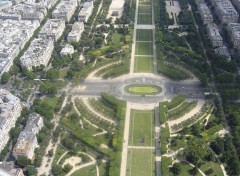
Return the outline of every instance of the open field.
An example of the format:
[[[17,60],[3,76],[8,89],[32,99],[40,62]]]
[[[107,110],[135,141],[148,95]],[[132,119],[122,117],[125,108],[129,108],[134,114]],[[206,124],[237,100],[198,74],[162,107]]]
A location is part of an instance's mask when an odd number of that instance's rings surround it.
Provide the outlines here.
[[[126,175],[129,176],[153,176],[155,175],[154,168],[155,164],[154,159],[154,150],[135,149],[129,149],[128,153],[127,170]]]
[[[139,13],[138,15],[138,19],[137,23],[140,24],[144,24],[149,25],[147,24],[152,24],[152,15],[147,13]]]
[[[141,110],[132,110],[131,113],[130,131],[129,138],[129,145],[132,146],[154,146],[154,140],[153,136],[154,124],[153,111],[148,111],[150,110],[145,111]]]
[[[136,50],[135,55],[152,55],[153,51],[152,43],[150,42],[136,42]]]
[[[152,11],[151,6],[149,6],[143,5],[143,6],[139,5],[138,8],[138,13],[148,13],[148,14],[152,13],[151,11],[151,9]]]
[[[135,63],[134,72],[144,72],[151,73],[153,70],[153,58],[148,56],[136,56],[135,59]]]
[[[132,94],[136,94],[149,95],[153,95],[161,92],[162,89],[159,87],[154,85],[140,84],[132,84],[134,85],[130,85],[125,88],[126,91]]]
[[[152,37],[153,39],[153,34],[151,29],[137,29],[136,34],[136,41],[152,41],[153,40]],[[150,44],[152,44],[151,42]]]

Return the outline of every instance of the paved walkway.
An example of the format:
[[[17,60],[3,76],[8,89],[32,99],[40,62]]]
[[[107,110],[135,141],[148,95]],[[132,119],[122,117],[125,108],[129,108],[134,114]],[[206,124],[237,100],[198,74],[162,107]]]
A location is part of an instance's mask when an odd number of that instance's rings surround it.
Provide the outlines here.
[[[147,149],[154,150],[155,148],[156,147],[146,146],[128,146],[129,149]]]
[[[130,117],[131,107],[129,103],[127,103],[125,119],[124,131],[124,135],[123,139],[124,139],[123,143],[122,152],[121,167],[120,172],[120,176],[124,176],[126,175],[127,165],[128,148],[129,135],[130,121]]]

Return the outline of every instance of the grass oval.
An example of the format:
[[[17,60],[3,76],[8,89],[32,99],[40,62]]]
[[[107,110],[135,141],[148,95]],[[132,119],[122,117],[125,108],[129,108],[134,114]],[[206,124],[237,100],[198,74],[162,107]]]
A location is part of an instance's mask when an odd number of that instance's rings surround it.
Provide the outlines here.
[[[141,84],[131,84],[133,85],[129,85],[125,87],[125,89],[128,93],[132,94],[147,95],[153,95],[161,93],[162,90],[161,87],[155,85]]]

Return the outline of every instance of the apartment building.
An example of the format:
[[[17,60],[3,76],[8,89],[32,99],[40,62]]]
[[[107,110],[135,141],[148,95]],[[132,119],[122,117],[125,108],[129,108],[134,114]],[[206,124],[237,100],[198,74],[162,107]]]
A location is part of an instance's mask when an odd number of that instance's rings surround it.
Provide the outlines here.
[[[240,23],[228,23],[227,27],[229,36],[230,36],[230,40],[233,42],[234,48],[238,48],[236,47],[240,45]]]
[[[54,40],[55,42],[60,38],[64,31],[65,27],[65,21],[61,19],[48,19],[47,21],[41,29],[39,33],[38,34],[39,37],[42,38],[50,38]]]
[[[202,19],[204,24],[208,24],[213,22],[213,17],[208,7],[205,3],[202,3],[198,5],[198,8],[201,18]]]
[[[215,47],[219,47],[223,46],[223,40],[219,32],[218,26],[214,23],[212,24],[208,24],[207,27],[207,32],[213,46]]]
[[[73,16],[78,4],[77,0],[62,0],[57,6],[53,12],[52,14],[52,18],[57,19],[62,19],[68,22],[69,22],[72,16]]]
[[[0,75],[4,72],[9,70],[13,63],[14,58],[17,56],[21,49],[23,49],[25,45],[33,35],[35,30],[41,25],[38,21],[18,20],[20,21],[12,20],[0,20],[0,49]]]
[[[60,55],[62,56],[66,55],[70,55],[71,56],[74,52],[74,47],[72,45],[66,44],[64,48],[61,50]]]
[[[75,22],[72,27],[72,29],[70,33],[68,35],[67,39],[69,43],[73,41],[78,42],[80,40],[82,32],[84,31],[84,23],[82,22]]]
[[[14,162],[1,161],[0,164],[0,170],[1,168],[2,172],[5,172],[5,175],[2,175],[3,173],[2,174],[1,172],[1,176],[24,176],[23,171],[22,169],[18,168],[15,167]]]
[[[84,2],[82,5],[82,9],[80,11],[78,15],[78,21],[83,22],[85,22],[86,23],[91,15],[93,10],[93,2]]]
[[[7,9],[11,7],[13,6],[11,5],[13,5],[11,1],[0,1],[0,11],[5,10],[3,9]]]
[[[11,14],[9,15],[20,15],[22,20],[38,20],[40,23],[46,15],[47,13],[47,9],[45,7],[34,4],[19,4],[12,6],[12,7],[2,11],[6,14],[5,15]]]
[[[28,70],[32,70],[34,66],[35,67],[43,65],[46,67],[50,59],[54,48],[54,44],[52,39],[39,38],[35,38],[31,43],[29,47],[22,57],[20,59],[21,65],[22,67],[26,67]]]
[[[20,116],[22,108],[20,100],[5,89],[0,89],[0,153],[7,143],[9,139],[9,133],[10,129],[14,127],[17,119]]]
[[[231,56],[226,46],[223,46],[215,49],[215,53],[223,57],[228,61],[231,61]]]
[[[27,121],[26,126],[19,136],[17,142],[14,147],[12,153],[12,155],[16,158],[20,156],[24,156],[31,160],[34,158],[34,151],[37,146],[38,146],[36,134],[38,134],[41,129],[43,126],[43,119],[39,114],[33,113],[31,114],[30,114]]]
[[[214,0],[213,3],[213,4],[215,8],[214,9],[216,14],[223,24],[224,23],[231,22],[231,23],[235,23],[238,21],[239,15],[238,13],[235,9],[230,1],[231,0]]]

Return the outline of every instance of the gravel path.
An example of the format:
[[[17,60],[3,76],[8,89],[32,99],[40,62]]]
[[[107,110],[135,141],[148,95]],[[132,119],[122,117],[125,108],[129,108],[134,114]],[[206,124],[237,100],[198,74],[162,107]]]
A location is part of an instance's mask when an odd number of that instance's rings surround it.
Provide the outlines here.
[[[53,152],[55,155],[57,147],[59,142],[60,142],[60,138],[58,138],[58,140],[56,144],[54,146],[53,143],[52,138],[50,141],[45,151],[45,152],[41,165],[37,170],[38,170],[38,174],[37,175],[39,176],[44,174],[49,175],[51,170],[51,167],[54,157],[50,157],[50,159],[47,155],[48,151],[52,149],[53,149]],[[55,125],[53,131],[54,131],[57,126],[58,126],[60,118],[60,113],[58,113],[54,119],[53,122]],[[62,106],[59,112],[61,112],[61,111],[66,104],[67,102],[67,97],[65,97],[64,102],[63,100]],[[49,158],[50,160],[48,163]]]

